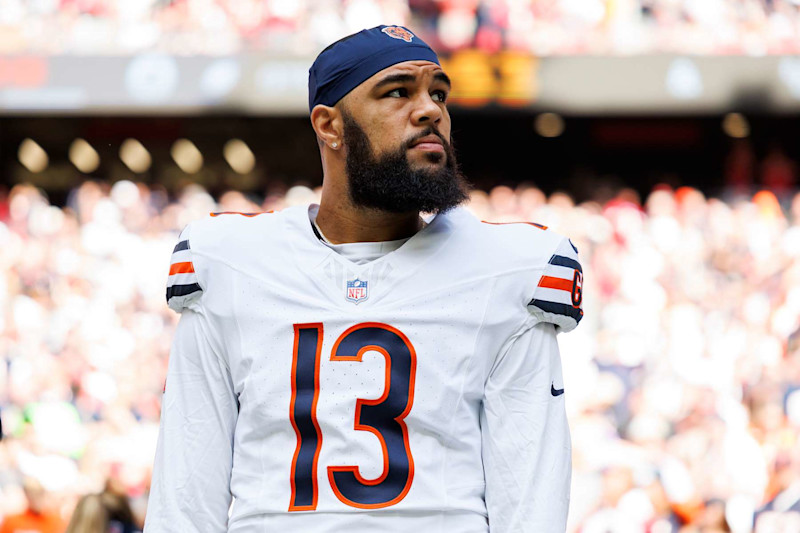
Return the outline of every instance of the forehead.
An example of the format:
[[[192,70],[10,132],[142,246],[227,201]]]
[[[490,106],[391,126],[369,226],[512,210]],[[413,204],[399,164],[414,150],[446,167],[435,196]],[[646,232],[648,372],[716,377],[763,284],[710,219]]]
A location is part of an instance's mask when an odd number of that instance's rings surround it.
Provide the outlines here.
[[[370,87],[388,76],[399,74],[411,75],[419,79],[426,75],[430,76],[439,72],[444,72],[440,65],[426,60],[415,60],[397,63],[378,72],[366,80],[362,85]]]

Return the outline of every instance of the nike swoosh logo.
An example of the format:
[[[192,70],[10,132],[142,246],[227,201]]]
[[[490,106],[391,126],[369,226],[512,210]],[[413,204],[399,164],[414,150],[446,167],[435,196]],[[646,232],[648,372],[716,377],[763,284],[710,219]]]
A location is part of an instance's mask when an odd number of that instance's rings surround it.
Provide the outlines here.
[[[555,389],[553,384],[551,382],[551,395],[555,397],[564,394],[565,390],[566,389]]]

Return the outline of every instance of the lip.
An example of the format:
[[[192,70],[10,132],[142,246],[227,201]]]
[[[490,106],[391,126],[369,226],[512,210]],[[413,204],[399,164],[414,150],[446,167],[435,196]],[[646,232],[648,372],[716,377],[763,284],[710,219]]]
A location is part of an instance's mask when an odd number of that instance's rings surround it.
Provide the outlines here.
[[[429,135],[419,139],[412,144],[411,147],[425,151],[430,151],[443,152],[444,150],[443,144],[440,138],[435,135]]]

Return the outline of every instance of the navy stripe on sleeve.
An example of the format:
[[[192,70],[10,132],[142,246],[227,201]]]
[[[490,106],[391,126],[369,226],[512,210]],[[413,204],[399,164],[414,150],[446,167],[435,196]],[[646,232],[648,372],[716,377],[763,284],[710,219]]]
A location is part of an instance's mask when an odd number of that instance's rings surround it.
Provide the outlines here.
[[[557,255],[553,255],[549,261],[550,264],[558,266],[562,266],[574,269],[582,273],[582,268],[579,262],[567,257]]]
[[[576,323],[580,321],[583,315],[583,311],[579,308],[576,308],[566,304],[547,301],[545,300],[534,299],[527,305],[533,305],[548,313],[564,315],[573,318],[576,322]]]
[[[180,251],[189,249],[189,240],[185,240],[183,241],[178,242],[173,251],[173,253]]]
[[[191,284],[183,285],[174,285],[167,288],[166,297],[168,302],[173,296],[184,296],[192,293],[197,291],[201,291],[203,289],[196,283]]]
[[[573,244],[571,240],[568,240],[569,243],[572,248],[575,252],[577,254],[579,253],[577,247]]]

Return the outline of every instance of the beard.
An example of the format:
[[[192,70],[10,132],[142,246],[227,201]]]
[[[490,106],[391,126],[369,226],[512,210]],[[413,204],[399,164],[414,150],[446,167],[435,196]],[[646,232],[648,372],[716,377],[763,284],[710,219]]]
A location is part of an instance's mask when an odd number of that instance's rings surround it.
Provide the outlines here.
[[[343,140],[347,148],[346,165],[350,198],[354,205],[394,213],[424,212],[429,213],[444,213],[469,199],[470,186],[459,170],[452,145],[432,128],[403,143],[397,150],[378,157],[374,155],[369,138],[353,117],[343,110]],[[445,153],[431,152],[425,154],[425,158],[432,163],[438,163],[446,156],[445,165],[426,169],[412,169],[408,160],[407,151],[416,140],[431,134],[441,138]]]

